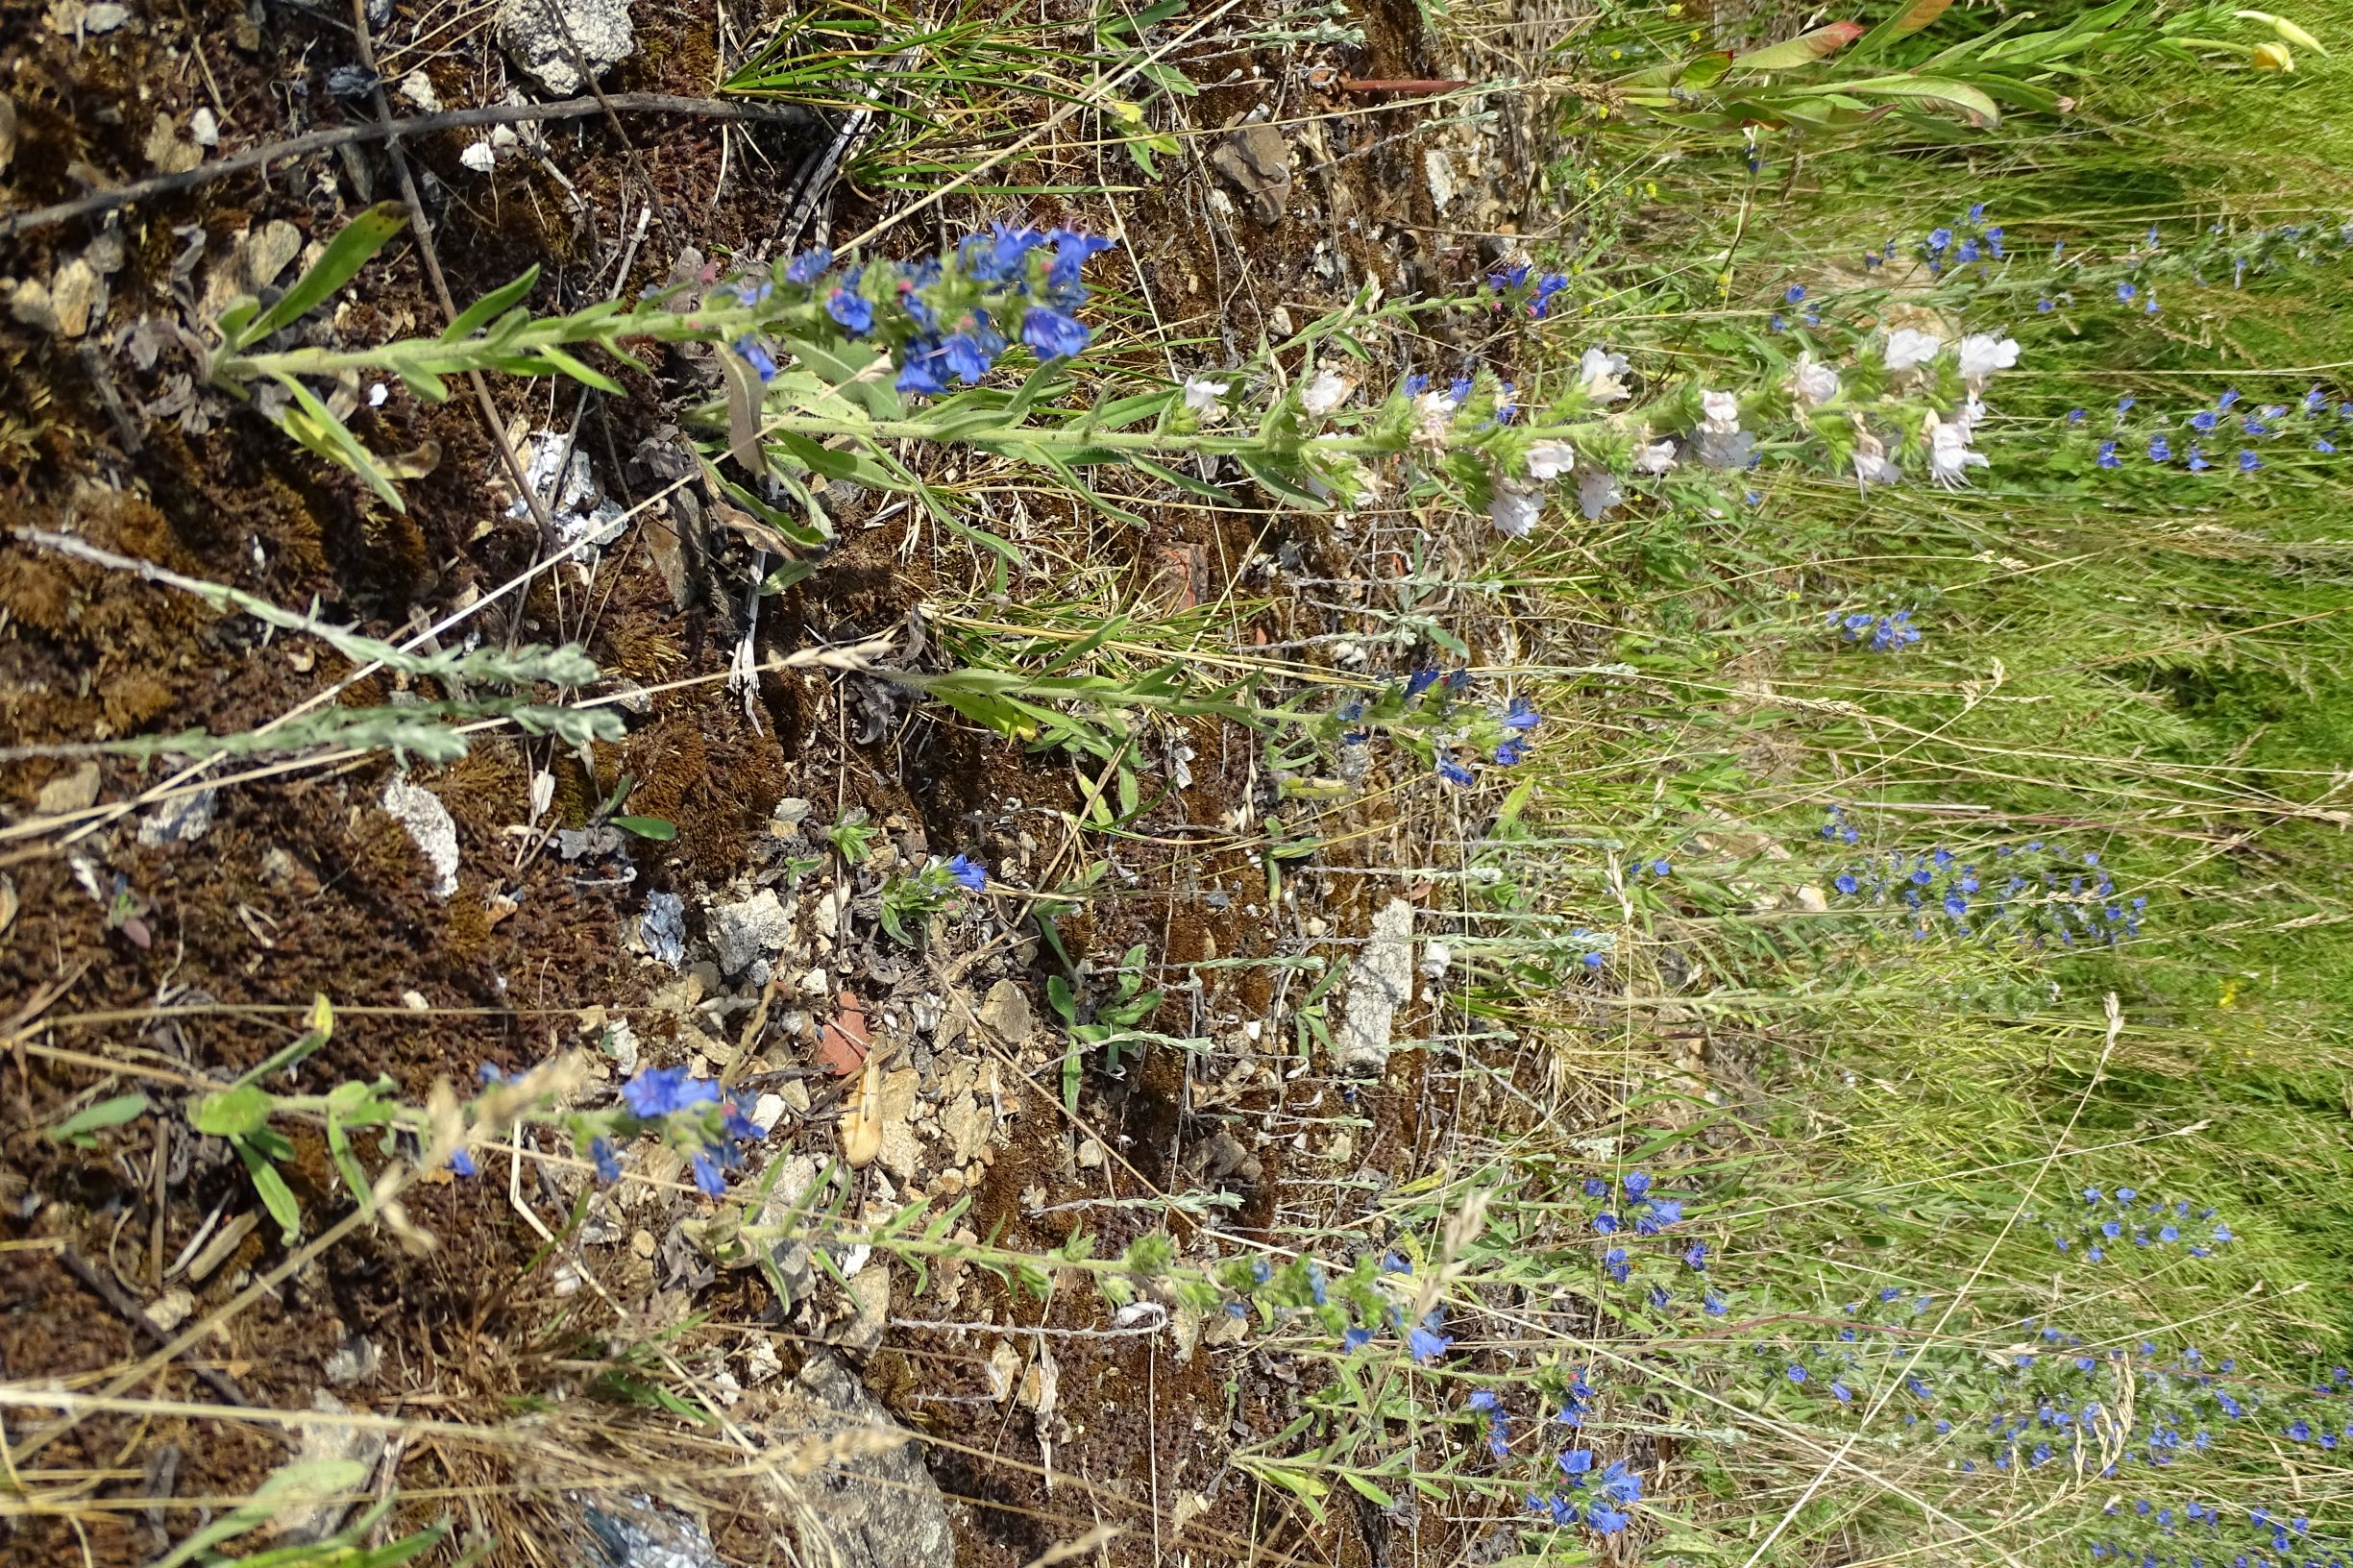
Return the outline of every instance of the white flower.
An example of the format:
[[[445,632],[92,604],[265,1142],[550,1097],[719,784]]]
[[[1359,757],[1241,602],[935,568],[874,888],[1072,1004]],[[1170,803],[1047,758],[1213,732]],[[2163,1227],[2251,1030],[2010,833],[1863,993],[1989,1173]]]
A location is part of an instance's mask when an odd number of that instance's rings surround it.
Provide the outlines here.
[[[1354,389],[1355,383],[1333,370],[1324,369],[1304,387],[1301,396],[1303,409],[1311,417],[1321,418],[1330,414],[1346,401]]]
[[[1886,368],[1892,372],[1906,370],[1933,358],[1941,348],[1941,339],[1932,334],[1906,328],[1894,331],[1889,334],[1883,356]]]
[[[1418,444],[1442,449],[1448,445],[1457,403],[1448,392],[1431,391],[1417,395],[1412,405],[1414,424],[1411,439]]]
[[[1884,445],[1856,419],[1855,423],[1856,436],[1852,460],[1859,487],[1867,491],[1869,485],[1898,482],[1901,478],[1901,470],[1884,455]]]
[[[1231,388],[1232,382],[1214,380],[1202,377],[1192,377],[1184,383],[1183,394],[1185,406],[1194,416],[1210,420],[1221,411],[1221,401]]]
[[[1632,465],[1636,472],[1653,476],[1666,473],[1675,465],[1676,446],[1674,440],[1668,439],[1637,447],[1632,456]]]
[[[1967,394],[1964,404],[1951,423],[1961,430],[1964,442],[1973,440],[1975,428],[1987,417],[1988,409],[1973,390]]]
[[[1529,449],[1526,461],[1531,478],[1540,481],[1551,481],[1570,473],[1574,470],[1574,451],[1566,442],[1543,441],[1532,444]]]
[[[1499,481],[1491,490],[1490,516],[1496,530],[1509,538],[1525,538],[1530,534],[1541,511],[1542,497],[1540,492]]]
[[[2014,368],[2018,361],[2021,347],[2014,339],[1998,337],[1989,333],[1964,335],[1957,347],[1959,372],[1965,381],[1973,387],[1980,387],[1995,371]]]
[[[1580,388],[1596,403],[1619,402],[1630,395],[1623,380],[1630,372],[1630,362],[1625,355],[1612,354],[1600,347],[1589,347],[1584,351],[1580,371]]]
[[[1589,469],[1581,478],[1579,482],[1581,510],[1588,521],[1597,521],[1610,508],[1622,502],[1624,499],[1622,489],[1614,476],[1605,469]]]
[[[1932,410],[1925,416],[1924,430],[1929,440],[1929,476],[1932,481],[1948,489],[1963,487],[1967,483],[1966,473],[1969,468],[1989,466],[1989,459],[1968,448],[1969,432],[1963,426],[1942,422]]]
[[[1827,403],[1837,397],[1840,391],[1840,380],[1836,372],[1827,366],[1816,363],[1809,351],[1801,354],[1790,378],[1789,387],[1794,397],[1802,403],[1818,405]]]
[[[1735,394],[1725,392],[1703,392],[1701,399],[1705,430],[1722,435],[1731,435],[1740,429],[1738,400]]]

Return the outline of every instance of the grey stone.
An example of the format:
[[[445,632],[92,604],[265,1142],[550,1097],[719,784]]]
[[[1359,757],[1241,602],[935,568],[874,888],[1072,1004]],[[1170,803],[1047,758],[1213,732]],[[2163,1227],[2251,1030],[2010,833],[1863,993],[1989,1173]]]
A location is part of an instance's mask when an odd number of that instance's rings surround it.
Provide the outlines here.
[[[999,980],[991,987],[977,1012],[978,1019],[999,1041],[1017,1046],[1026,1041],[1034,1026],[1034,1016],[1022,989],[1011,980]]]
[[[1410,997],[1413,982],[1412,908],[1404,898],[1392,898],[1377,913],[1363,949],[1350,967],[1345,1006],[1336,1043],[1336,1068],[1343,1074],[1376,1076],[1386,1067],[1397,1008]]]
[[[585,91],[589,82],[576,66],[573,44],[597,79],[636,51],[628,0],[504,0],[496,22],[500,40],[516,66],[544,91],[567,97]]]
[[[789,945],[793,936],[793,918],[781,903],[773,889],[763,889],[749,898],[732,904],[709,906],[706,911],[707,928],[722,972],[734,974]]]
[[[871,1396],[848,1367],[823,1351],[813,1352],[792,1386],[803,1408],[785,1415],[797,1427],[844,1437],[864,1433],[869,1441],[842,1443],[848,1455],[821,1468],[811,1479],[810,1515],[824,1542],[802,1541],[802,1556],[810,1560],[837,1562],[843,1568],[951,1568],[957,1558],[953,1534],[939,1486],[921,1460],[919,1445]],[[905,1441],[891,1442],[891,1433],[904,1433]]]
[[[650,956],[674,969],[677,968],[683,959],[685,936],[683,900],[675,894],[656,892],[649,894],[639,920],[639,935]]]
[[[581,1560],[592,1568],[727,1568],[718,1556],[706,1529],[698,1521],[642,1496],[619,1496],[583,1502],[580,1520],[587,1552]]]

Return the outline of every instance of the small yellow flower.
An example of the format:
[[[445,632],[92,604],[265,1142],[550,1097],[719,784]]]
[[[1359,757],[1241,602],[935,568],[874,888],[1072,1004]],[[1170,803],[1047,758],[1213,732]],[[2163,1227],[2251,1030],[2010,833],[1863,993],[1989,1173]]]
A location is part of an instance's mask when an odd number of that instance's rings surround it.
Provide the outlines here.
[[[1649,197],[1655,198],[1659,195],[1659,188],[1655,182],[1645,181],[1644,188],[1646,193]]]
[[[2288,74],[2294,71],[2293,56],[2284,43],[2267,42],[2254,48],[2251,62],[2254,68],[2261,71]]]

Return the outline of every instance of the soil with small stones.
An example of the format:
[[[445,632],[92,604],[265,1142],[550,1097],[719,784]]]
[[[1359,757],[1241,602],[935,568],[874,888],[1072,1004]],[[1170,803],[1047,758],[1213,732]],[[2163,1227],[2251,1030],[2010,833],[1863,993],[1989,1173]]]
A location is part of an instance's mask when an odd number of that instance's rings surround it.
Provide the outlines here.
[[[429,1251],[364,1225],[173,1361],[143,1366],[161,1335],[125,1306],[198,1322],[290,1256],[273,1222],[213,1244],[257,1205],[229,1147],[186,1131],[186,1105],[292,1041],[314,993],[337,1005],[334,1036],[302,1069],[303,1090],[386,1075],[408,1099],[596,1039],[595,1019],[630,1019],[649,1062],[685,1060],[698,1015],[657,1000],[678,977],[632,945],[649,893],[677,892],[691,914],[775,856],[777,803],[805,798],[821,822],[861,807],[908,845],[1068,879],[1091,857],[1061,825],[1087,785],[1073,769],[852,678],[798,671],[763,676],[748,706],[711,679],[657,694],[590,754],[500,741],[419,776],[454,819],[461,869],[448,897],[381,799],[394,762],[215,763],[209,829],[189,843],[140,834],[153,810],[55,821],[80,758],[2,766],[0,999],[12,1049],[0,1085],[0,1379],[166,1404],[82,1412],[17,1467],[55,1507],[0,1524],[12,1561],[141,1564],[292,1457],[284,1428],[193,1413],[228,1400],[306,1412],[324,1389],[357,1410],[453,1425],[560,1405],[546,1450],[523,1456],[444,1426],[419,1430],[398,1455],[399,1520],[499,1532],[498,1562],[562,1560],[559,1450],[594,1472],[680,1474],[724,1459],[610,1360],[654,1299],[708,1315],[712,1365],[766,1336],[789,1375],[804,1339],[755,1272],[615,1263],[618,1302],[567,1290],[526,1208],[562,1223],[545,1178],[510,1198],[502,1157],[472,1181],[428,1176],[404,1202]],[[491,597],[539,554],[473,399],[358,398],[352,427],[378,453],[438,453],[397,510],[192,379],[183,330],[233,287],[243,241],[282,222],[311,247],[402,184],[380,144],[300,159],[0,242],[0,295],[85,264],[105,295],[80,332],[0,319],[0,513],[391,637]],[[1123,1526],[1112,1561],[1450,1558],[1455,1527],[1337,1508],[1320,1529],[1250,1485],[1225,1458],[1296,1413],[1300,1375],[1234,1345],[1177,1358],[1162,1338],[1016,1337],[1059,1365],[1059,1408],[1041,1417],[992,1386],[987,1335],[897,1328],[861,1358],[869,1387],[926,1443],[968,1564],[1025,1563],[1101,1520]],[[1219,1228],[1247,1239],[1274,1225],[1293,1165],[1332,1173],[1298,1129],[1357,1100],[1364,1175],[1407,1176],[1436,1137],[1416,1051],[1363,1090],[1249,1067],[1291,1051],[1281,970],[1236,968],[1164,1004],[1154,1028],[1217,1041],[1208,1054],[1150,1050],[1118,1080],[1091,1071],[1075,1129],[1034,1086],[971,1191],[967,1224],[1011,1248],[1124,1247],[1163,1212],[1106,1204],[1198,1186],[1221,1133],[1248,1151]],[[1211,86],[1190,111],[1207,128],[1262,107],[1287,123],[1325,111],[1281,222],[1267,225],[1191,158],[1121,209],[1151,308],[1219,360],[1284,333],[1372,276],[1392,294],[1455,285],[1481,268],[1480,240],[1445,237],[1413,163],[1410,103],[1367,106],[1312,86],[1314,63],[1375,79],[1430,74],[1413,8],[1392,0],[1355,17],[1367,42],[1318,57],[1238,51],[1215,61],[1263,73]],[[487,177],[459,161],[474,131],[407,140],[447,287],[461,304],[536,264],[532,309],[551,312],[665,282],[681,253],[763,255],[776,244],[777,191],[817,147],[817,135],[658,116],[548,127],[546,153],[573,188],[517,153]],[[0,4],[0,84],[17,116],[0,208],[14,211],[143,175],[209,110],[229,150],[365,117],[328,79],[356,58],[349,18],[290,4],[138,6],[119,27],[75,33],[92,7]],[[0,543],[0,731],[15,746],[257,728],[328,691],[347,667],[314,642],[11,537]],[[1137,942],[1165,964],[1295,951],[1300,929],[1365,930],[1369,878],[1296,868],[1276,905],[1263,865],[1216,828],[1262,792],[1249,738],[1197,724],[1191,782],[1143,814],[1112,888],[1060,926],[1071,957],[1107,965]],[[608,673],[650,688],[724,671],[752,561],[740,543],[665,553],[652,525],[627,533],[594,575],[550,573],[465,623],[484,643],[581,641]],[[1120,576],[1117,598],[1165,614],[1265,597],[1239,578],[1254,557],[1343,576],[1353,548],[1311,517],[1154,505],[1146,532],[1038,497],[1016,535]],[[914,509],[838,497],[836,548],[759,621],[762,653],[910,629],[910,613],[983,580],[986,562],[918,528]],[[579,447],[625,505],[659,488],[693,365],[674,359],[618,398],[580,399]],[[402,8],[375,44],[391,79],[421,69],[448,106],[496,100],[506,71],[476,18]],[[306,332],[340,344],[435,331],[445,319],[422,246],[404,238]],[[723,52],[708,16],[641,7],[638,50],[605,87],[706,96]],[[881,1010],[989,944],[1044,1019],[1050,954],[968,918],[896,986],[845,971]],[[759,1486],[677,1483],[731,1563],[785,1561],[785,1521]],[[679,834],[567,860],[530,823],[532,773],[546,769],[553,825],[581,829],[626,774],[628,812],[676,822]],[[1045,1310],[975,1275],[951,1315],[1088,1331],[1104,1320],[1088,1291],[1060,1289]],[[315,1130],[298,1129],[284,1171],[313,1237],[351,1208]],[[80,1108],[136,1088],[159,1112],[73,1147],[43,1133]],[[1335,629],[1330,616],[1281,600],[1214,632],[1272,645]],[[571,421],[576,395],[506,382],[493,396],[518,434]],[[101,760],[94,805],[124,803],[173,776],[166,765]],[[897,198],[852,176],[835,196],[833,233],[858,233]],[[1008,602],[1055,597],[1053,556],[1034,551],[999,590]],[[831,1092],[771,1147],[829,1155]],[[1377,829],[1328,850],[1321,867],[1377,870],[1393,848]],[[755,1039],[758,1066],[812,1074],[806,1038]],[[352,707],[423,697],[380,674],[335,696]],[[1024,197],[1022,217],[1100,226],[1103,211]],[[8,1435],[40,1440],[54,1412],[16,1408]],[[956,199],[944,218],[1005,216],[1004,205]],[[736,981],[717,999],[739,1021],[757,989]]]

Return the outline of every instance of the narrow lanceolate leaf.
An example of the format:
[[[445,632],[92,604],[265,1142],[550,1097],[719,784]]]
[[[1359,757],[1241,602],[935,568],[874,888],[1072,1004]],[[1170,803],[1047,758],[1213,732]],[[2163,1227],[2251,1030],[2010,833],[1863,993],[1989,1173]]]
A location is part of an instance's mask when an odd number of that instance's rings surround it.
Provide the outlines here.
[[[1897,77],[1847,85],[1849,92],[1894,98],[1909,103],[1957,110],[1973,125],[1984,129],[1998,123],[2001,114],[1998,105],[1984,91],[1963,83],[1944,79]]]
[[[1844,21],[1812,30],[1794,38],[1735,57],[1730,63],[1730,69],[1768,71],[1791,69],[1817,61],[1839,50],[1863,36],[1865,29],[1859,22]]]
[[[370,258],[406,224],[407,210],[402,203],[386,202],[366,209],[341,230],[316,261],[277,302],[244,328],[240,341],[253,342],[294,321],[321,304],[352,279]]]
[[[1933,24],[1949,7],[1951,0],[1910,0],[1905,5],[1875,26],[1864,38],[1857,51],[1858,55],[1868,56],[1879,49],[1921,31]]]

